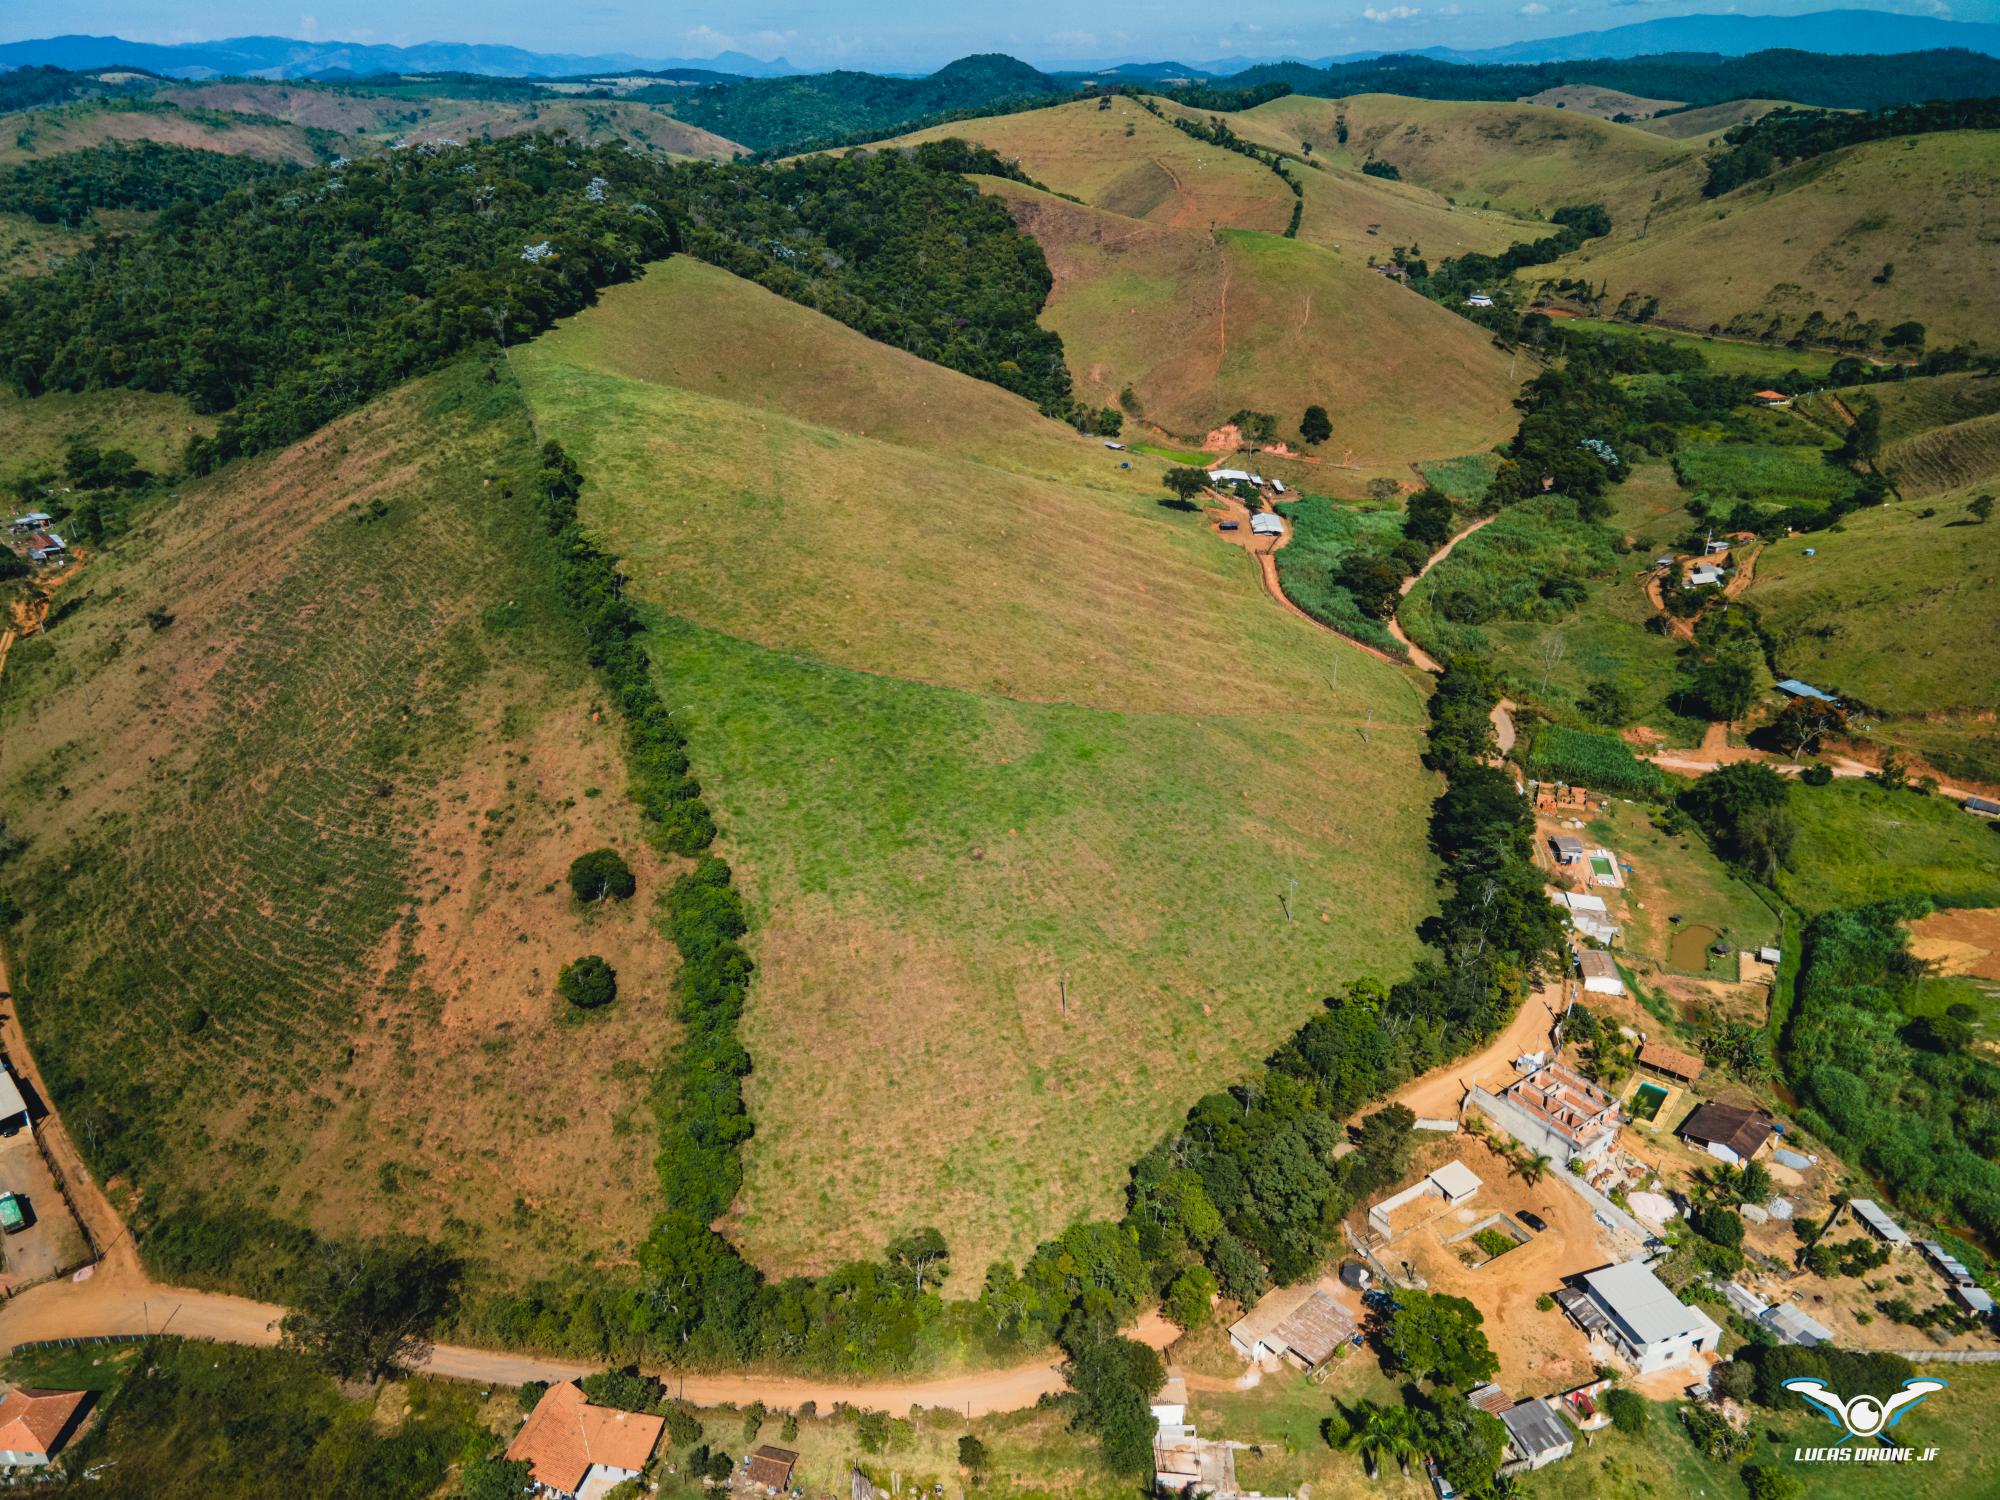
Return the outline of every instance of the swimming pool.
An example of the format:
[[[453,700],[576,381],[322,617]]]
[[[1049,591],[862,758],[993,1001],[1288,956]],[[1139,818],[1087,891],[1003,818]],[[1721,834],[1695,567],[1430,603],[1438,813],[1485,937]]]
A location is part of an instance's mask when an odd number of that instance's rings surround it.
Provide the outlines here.
[[[1635,1090],[1632,1099],[1632,1113],[1635,1118],[1651,1121],[1655,1119],[1661,1106],[1669,1094],[1665,1088],[1650,1082],[1641,1082]]]

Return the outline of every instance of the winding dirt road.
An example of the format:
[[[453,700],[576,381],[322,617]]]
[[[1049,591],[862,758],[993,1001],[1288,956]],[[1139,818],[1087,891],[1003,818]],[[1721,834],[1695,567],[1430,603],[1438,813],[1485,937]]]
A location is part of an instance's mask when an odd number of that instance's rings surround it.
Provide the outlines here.
[[[1478,520],[1449,538],[1426,562],[1420,571],[1403,581],[1399,595],[1406,598],[1419,581],[1451,554],[1460,542],[1498,518],[1497,513]],[[1385,622],[1389,631],[1408,650],[1411,663],[1432,674],[1441,674],[1442,666],[1407,636],[1394,614]],[[1507,737],[1511,745],[1512,733],[1510,723]]]

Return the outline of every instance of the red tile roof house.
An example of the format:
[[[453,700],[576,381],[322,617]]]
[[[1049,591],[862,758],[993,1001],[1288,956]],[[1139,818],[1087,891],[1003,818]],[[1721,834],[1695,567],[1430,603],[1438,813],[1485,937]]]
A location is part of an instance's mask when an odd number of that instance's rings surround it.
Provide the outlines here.
[[[576,1382],[566,1381],[549,1387],[506,1452],[508,1461],[528,1462],[536,1491],[559,1500],[596,1500],[616,1485],[637,1475],[649,1460],[664,1428],[664,1418],[589,1404]]]
[[[15,1386],[0,1402],[0,1466],[39,1467],[48,1465],[75,1432],[88,1399],[88,1392],[55,1392]]]

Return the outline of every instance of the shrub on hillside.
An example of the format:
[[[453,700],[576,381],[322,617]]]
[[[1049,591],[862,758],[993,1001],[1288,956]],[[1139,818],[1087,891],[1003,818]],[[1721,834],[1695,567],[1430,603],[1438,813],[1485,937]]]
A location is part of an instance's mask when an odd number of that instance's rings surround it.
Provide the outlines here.
[[[616,977],[613,967],[599,955],[586,955],[564,965],[558,973],[557,993],[578,1009],[595,1009],[609,1004],[616,996]]]
[[[1604,1406],[1614,1426],[1621,1432],[1629,1435],[1638,1433],[1645,1427],[1649,1407],[1645,1399],[1635,1392],[1621,1388],[1610,1391],[1605,1397]]]
[[[633,895],[636,887],[633,873],[625,860],[616,850],[607,847],[590,851],[577,857],[569,867],[567,879],[571,889],[577,899],[586,902],[595,902],[607,899],[626,900]]]

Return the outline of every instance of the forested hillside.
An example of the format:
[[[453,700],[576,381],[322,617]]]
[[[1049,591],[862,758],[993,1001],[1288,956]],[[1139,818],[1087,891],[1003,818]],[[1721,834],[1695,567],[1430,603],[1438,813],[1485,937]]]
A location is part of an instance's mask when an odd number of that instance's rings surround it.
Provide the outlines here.
[[[198,411],[225,414],[219,432],[190,446],[196,470],[288,441],[476,342],[516,343],[592,301],[599,290],[682,246],[867,332],[1066,412],[1069,383],[1059,340],[1034,321],[1050,284],[1041,251],[957,172],[1007,170],[989,154],[942,142],[916,153],[848,161],[813,159],[775,170],[661,163],[617,149],[530,137],[445,150],[410,150],[248,186],[204,207],[180,203],[156,226],[0,295],[1,372],[25,394],[118,385],[184,395]]]
[[[959,59],[926,78],[909,79],[846,71],[786,78],[735,81],[714,85],[676,103],[678,117],[761,151],[779,148],[798,150],[863,134],[887,135],[917,119],[963,110],[983,110],[1032,98],[1047,99],[1069,91],[1064,84],[1006,55],[990,54]]]

